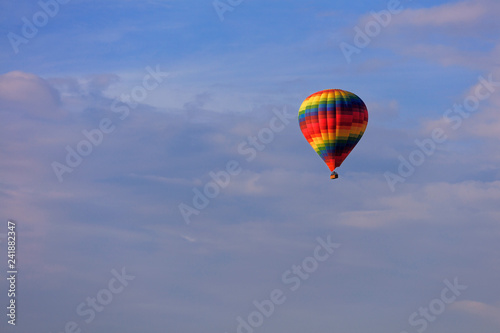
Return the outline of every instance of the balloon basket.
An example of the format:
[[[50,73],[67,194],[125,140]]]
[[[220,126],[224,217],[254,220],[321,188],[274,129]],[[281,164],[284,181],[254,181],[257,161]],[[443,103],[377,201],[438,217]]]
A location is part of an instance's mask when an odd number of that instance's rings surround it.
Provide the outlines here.
[[[330,179],[337,179],[339,177],[337,173],[334,171],[331,173]]]

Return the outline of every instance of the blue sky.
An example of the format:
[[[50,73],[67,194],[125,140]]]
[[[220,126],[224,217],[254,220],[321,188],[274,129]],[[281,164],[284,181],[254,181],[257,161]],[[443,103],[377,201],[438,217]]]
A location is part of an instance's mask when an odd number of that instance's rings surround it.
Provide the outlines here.
[[[454,1],[402,1],[383,27],[372,14],[390,11],[390,1],[221,1],[232,8],[220,19],[212,1],[126,0],[73,0],[61,4],[48,0],[53,15],[44,15],[38,1],[2,2],[0,6],[0,154],[0,242],[5,254],[7,219],[18,221],[18,327],[11,327],[3,314],[1,332],[177,332],[290,332],[384,332],[497,333],[500,327],[499,255],[500,145],[500,75],[499,4],[496,0]],[[338,171],[341,178],[330,182],[328,169],[302,136],[296,118],[300,103],[313,92],[334,87],[351,91],[364,99],[371,117],[364,137]],[[253,304],[268,300],[277,289],[283,296],[268,317]],[[340,245],[322,261],[315,255],[319,238]],[[356,31],[378,26],[365,46],[356,46]],[[1,267],[0,303],[7,303],[6,255]],[[359,49],[348,60],[340,48],[343,42]],[[234,173],[214,184],[212,175],[229,172],[228,163]],[[41,20],[35,33],[24,26],[35,17]],[[306,279],[293,271],[294,265],[311,271]],[[208,190],[216,191],[211,198],[196,198]],[[292,274],[301,285],[293,291]],[[94,298],[99,302],[94,310],[88,302]],[[25,42],[12,43],[13,34]],[[252,148],[252,136],[261,143]],[[251,318],[263,321],[251,327]],[[179,207],[189,207],[187,216]]]

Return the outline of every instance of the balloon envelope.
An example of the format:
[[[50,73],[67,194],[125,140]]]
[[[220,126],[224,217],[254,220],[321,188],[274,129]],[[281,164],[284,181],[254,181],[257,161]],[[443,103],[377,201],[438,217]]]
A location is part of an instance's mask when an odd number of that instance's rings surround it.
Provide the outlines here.
[[[300,108],[298,117],[301,130],[306,139],[312,147],[324,161],[332,172],[332,178],[337,178],[337,174],[334,172],[335,168],[339,167],[359,141],[365,132],[368,120],[368,112],[365,104],[358,96],[350,92],[337,89],[331,89],[318,92],[311,95],[303,102]]]

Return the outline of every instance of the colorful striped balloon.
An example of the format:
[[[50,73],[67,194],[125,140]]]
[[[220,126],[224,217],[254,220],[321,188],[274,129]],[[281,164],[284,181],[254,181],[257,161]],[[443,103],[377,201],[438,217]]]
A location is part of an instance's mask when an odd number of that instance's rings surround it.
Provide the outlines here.
[[[352,93],[337,89],[330,89],[315,93],[305,99],[300,108],[298,117],[301,130],[305,138],[332,171],[331,178],[333,179],[338,177],[335,168],[339,167],[364,134],[368,120],[368,112],[365,104],[359,97]]]

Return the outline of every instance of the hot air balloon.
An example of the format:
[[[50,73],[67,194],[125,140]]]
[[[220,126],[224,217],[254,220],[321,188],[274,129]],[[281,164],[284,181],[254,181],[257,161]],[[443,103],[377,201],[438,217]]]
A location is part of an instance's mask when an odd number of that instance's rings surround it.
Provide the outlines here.
[[[356,145],[364,134],[368,120],[368,112],[365,104],[358,96],[350,92],[337,89],[330,89],[317,92],[305,99],[300,108],[298,116],[300,128],[304,136],[311,146],[324,161],[330,169],[331,173],[330,179],[338,178],[338,174],[334,170],[340,166]]]

